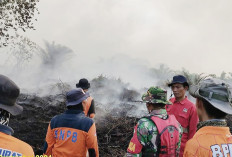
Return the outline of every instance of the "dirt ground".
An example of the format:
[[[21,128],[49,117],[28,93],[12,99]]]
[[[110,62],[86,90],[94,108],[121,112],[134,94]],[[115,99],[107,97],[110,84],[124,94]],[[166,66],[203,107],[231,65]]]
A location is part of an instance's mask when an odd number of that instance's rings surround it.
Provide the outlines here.
[[[62,95],[52,96],[42,98],[34,95],[27,95],[21,94],[19,100],[18,98],[18,103],[24,107],[23,114],[14,117],[12,116],[10,120],[10,126],[15,130],[14,136],[28,143],[32,146],[34,150],[36,155],[41,155],[48,125],[52,117],[65,111],[65,105],[64,100]],[[99,148],[100,156],[103,157],[108,157],[112,156],[116,157],[119,156],[123,156],[126,152],[128,145],[133,133],[133,128],[136,123],[138,119],[136,118],[128,117],[120,115],[120,117],[114,116],[109,113],[105,115],[96,115],[95,119],[96,123],[97,132]],[[96,113],[101,109],[96,108]]]

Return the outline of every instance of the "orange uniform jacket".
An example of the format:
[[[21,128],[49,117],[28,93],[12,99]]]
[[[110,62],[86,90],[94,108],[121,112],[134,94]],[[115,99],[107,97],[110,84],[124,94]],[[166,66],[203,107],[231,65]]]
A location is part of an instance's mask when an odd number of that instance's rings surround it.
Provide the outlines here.
[[[34,157],[34,152],[31,146],[28,144],[10,135],[14,132],[13,131],[10,127],[6,126],[0,124],[0,157],[24,157]]]
[[[227,156],[232,157],[232,139],[231,134],[229,130],[229,127],[221,127],[209,126],[205,126],[198,130],[192,139],[189,140],[186,145],[184,152],[184,157],[229,157]]]
[[[94,118],[95,116],[94,101],[92,97],[90,95],[87,99],[86,108],[85,106],[85,111],[84,111],[86,116],[91,117],[89,118]]]
[[[85,116],[83,111],[77,110],[67,110],[66,112],[60,115],[53,117],[48,127],[44,149],[44,154],[50,156],[48,155],[52,155],[52,157],[82,157],[86,156],[87,150],[91,149],[96,153],[95,157],[99,157],[97,140],[95,122],[94,124],[93,120]]]

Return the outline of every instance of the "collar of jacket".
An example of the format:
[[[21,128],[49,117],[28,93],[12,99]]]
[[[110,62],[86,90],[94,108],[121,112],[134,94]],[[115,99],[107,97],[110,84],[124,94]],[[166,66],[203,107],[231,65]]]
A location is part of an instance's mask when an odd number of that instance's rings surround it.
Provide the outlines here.
[[[227,123],[225,119],[210,119],[212,120],[202,121],[197,124],[197,130],[198,130],[206,126],[210,126],[223,127],[227,127]]]
[[[187,96],[185,96],[185,98],[183,100],[179,101],[176,100],[176,98],[174,98],[174,103],[179,103],[183,105],[183,103],[184,105],[187,99]]]
[[[226,136],[231,137],[230,131],[228,126],[205,126],[201,128],[200,127],[197,131],[195,135],[204,134],[219,134],[217,135],[221,134]]]
[[[9,135],[12,135],[14,132],[12,128],[8,126],[0,124],[0,132],[2,132]]]
[[[64,112],[67,114],[78,114],[83,113],[83,114],[85,113],[81,110],[69,109]]]
[[[148,115],[152,116],[156,116],[160,118],[165,119],[167,118],[167,113],[166,109],[160,109],[158,110],[152,110],[152,112]]]

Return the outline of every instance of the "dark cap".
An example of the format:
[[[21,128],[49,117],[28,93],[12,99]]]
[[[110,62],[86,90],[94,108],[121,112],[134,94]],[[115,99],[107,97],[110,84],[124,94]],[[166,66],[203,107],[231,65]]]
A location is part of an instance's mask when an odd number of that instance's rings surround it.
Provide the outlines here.
[[[79,88],[72,90],[68,92],[67,91],[66,98],[66,106],[73,106],[78,104],[85,100],[90,96],[84,92],[83,89]]]
[[[0,75],[0,108],[5,110],[12,114],[12,115],[16,115],[20,114],[23,110],[23,107],[16,104],[16,100],[18,97],[20,93],[20,90],[18,86],[11,80],[7,77],[3,75]]]
[[[90,84],[87,79],[83,78],[84,79],[80,79],[79,81],[80,82],[76,84],[76,87],[79,88],[86,89],[90,88]]]
[[[191,85],[189,91],[189,92],[193,97],[197,98],[201,98],[207,101],[213,106],[218,109],[228,114],[232,114],[232,104],[231,87],[229,84],[222,80],[214,78],[210,78],[202,81],[197,85]]]
[[[186,84],[188,87],[189,85],[187,81],[186,77],[185,77],[182,75],[176,75],[178,76],[174,76],[172,82],[169,84],[168,85],[169,87],[173,85],[174,84],[178,83],[182,84]]]

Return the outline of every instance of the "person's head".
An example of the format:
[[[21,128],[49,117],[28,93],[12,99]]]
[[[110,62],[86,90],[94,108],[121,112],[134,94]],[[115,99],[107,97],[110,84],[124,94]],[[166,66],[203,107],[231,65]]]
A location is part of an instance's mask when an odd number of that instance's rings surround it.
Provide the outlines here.
[[[87,94],[82,90],[84,89],[78,88],[73,90],[72,90],[68,92],[67,91],[66,98],[66,105],[68,109],[73,109],[80,110],[84,111],[85,110],[86,102],[87,97],[88,99],[88,94]]]
[[[142,98],[143,102],[147,103],[146,104],[147,110],[148,108],[149,113],[153,110],[161,109],[165,108],[166,103],[167,104],[171,104],[172,103],[167,100],[167,91],[159,87],[150,87],[147,92],[148,93],[143,94]]]
[[[3,75],[0,75],[0,124],[7,125],[8,125],[10,116],[10,114],[14,115],[18,115],[22,113],[23,109],[21,105],[16,104],[16,100],[18,97],[20,93],[20,90],[18,86],[11,80],[7,77]]]
[[[197,111],[200,121],[204,121],[210,119],[224,119],[227,114],[232,114],[232,101],[230,88],[231,88],[229,84],[228,84],[222,80],[212,78],[201,81],[198,85],[194,85],[190,86],[190,90],[189,91],[192,96],[196,98],[196,103]]]
[[[170,86],[174,95],[177,100],[182,100],[185,96],[185,94],[189,87],[189,85],[186,78],[185,77],[181,75],[176,75],[178,76],[174,76],[172,81],[169,85],[168,83],[169,88]]]
[[[87,79],[83,78],[78,81],[80,82],[76,84],[77,89],[78,88],[82,88],[85,92],[88,91],[89,87],[90,89],[90,84]]]

